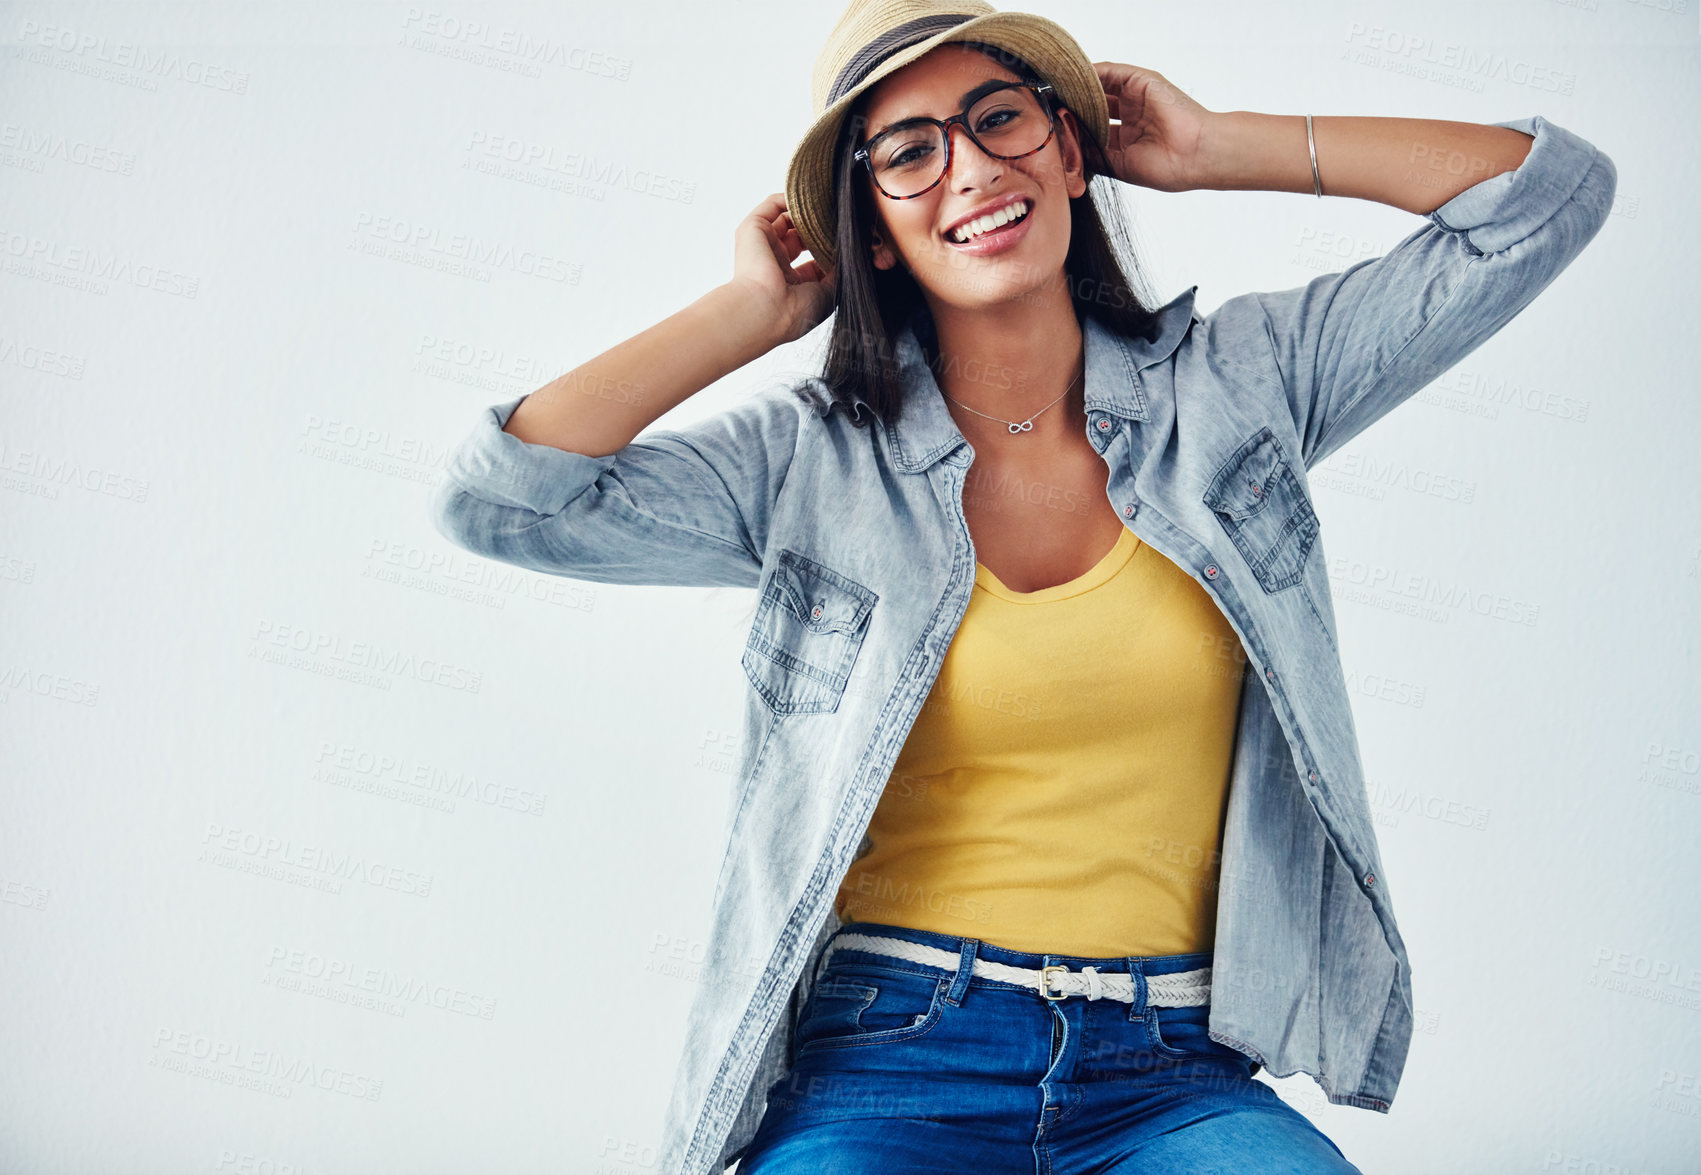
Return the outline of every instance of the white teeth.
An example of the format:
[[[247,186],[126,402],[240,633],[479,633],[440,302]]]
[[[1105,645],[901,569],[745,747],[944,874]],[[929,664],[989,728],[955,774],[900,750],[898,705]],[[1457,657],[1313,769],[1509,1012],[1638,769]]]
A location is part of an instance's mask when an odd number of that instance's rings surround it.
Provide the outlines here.
[[[1010,222],[1025,213],[1030,206],[1024,201],[1019,201],[988,215],[978,218],[955,228],[949,236],[955,243],[964,243],[976,237]]]

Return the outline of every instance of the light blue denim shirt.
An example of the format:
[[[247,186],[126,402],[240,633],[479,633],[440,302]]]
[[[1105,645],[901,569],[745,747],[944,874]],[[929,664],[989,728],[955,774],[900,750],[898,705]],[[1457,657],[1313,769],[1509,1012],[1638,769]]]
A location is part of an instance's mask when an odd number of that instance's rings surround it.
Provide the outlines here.
[[[1535,136],[1523,165],[1458,193],[1387,253],[1287,291],[1239,294],[1202,318],[1191,287],[1159,310],[1151,337],[1123,337],[1085,319],[1087,439],[1108,465],[1108,500],[1133,533],[1196,579],[1239,634],[1246,660],[1222,848],[1209,1033],[1277,1076],[1311,1074],[1332,1103],[1389,1111],[1413,1034],[1412,979],[1371,817],[1308,470],[1471,353],[1551,284],[1607,221],[1617,183],[1614,163],[1591,143],[1537,116],[1498,124]],[[485,409],[451,455],[429,507],[437,532],[468,551],[536,571],[604,584],[749,586],[760,594],[741,662],[747,679],[742,749],[712,913],[710,946],[666,1116],[660,1168],[689,1175],[723,1171],[751,1141],[772,1084],[790,1075],[792,1029],[821,945],[839,924],[832,902],[971,597],[976,558],[961,503],[973,451],[948,412],[916,339],[924,314],[897,338],[904,400],[894,427],[854,428],[814,377],[761,393],[683,429],[652,429],[615,454],[592,457],[523,442],[501,430],[522,398]]]

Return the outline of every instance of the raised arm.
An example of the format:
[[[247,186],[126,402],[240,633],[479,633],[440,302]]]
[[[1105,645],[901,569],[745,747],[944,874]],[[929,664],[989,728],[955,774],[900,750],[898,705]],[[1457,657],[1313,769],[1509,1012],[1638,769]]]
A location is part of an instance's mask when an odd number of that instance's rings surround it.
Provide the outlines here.
[[[1320,179],[1323,194],[1374,200],[1426,216],[1427,222],[1386,253],[1286,291],[1249,293],[1228,299],[1202,321],[1207,348],[1220,342],[1238,354],[1267,353],[1272,383],[1282,387],[1308,469],[1475,350],[1545,289],[1599,232],[1611,210],[1617,179],[1613,161],[1590,142],[1538,116],[1486,125],[1426,119],[1312,116],[1318,171],[1314,178],[1304,116],[1209,111],[1155,71],[1121,63],[1097,62],[1112,120],[1107,152],[1118,180],[1164,191],[1251,189],[1312,193]]]
[[[1409,118],[1314,116],[1311,121],[1319,168],[1314,178],[1304,116],[1235,111],[1209,116],[1189,186],[1217,190],[1270,190],[1313,194],[1319,182],[1324,196],[1362,198],[1426,216],[1465,189],[1523,164],[1534,138],[1510,125]]]
[[[1344,165],[1334,159],[1324,172],[1325,130],[1318,125],[1319,172],[1350,193],[1413,208],[1431,203],[1422,192],[1439,190],[1400,170],[1404,159],[1424,156],[1412,127],[1435,126],[1439,144],[1468,145],[1489,175],[1461,188],[1455,180],[1439,188],[1454,194],[1427,213],[1426,222],[1384,254],[1285,291],[1247,293],[1224,301],[1205,321],[1207,336],[1264,342],[1299,435],[1303,464],[1312,467],[1477,349],[1549,286],[1606,224],[1617,184],[1612,159],[1586,140],[1536,115],[1460,134],[1453,123],[1426,124],[1421,120],[1336,120],[1334,141],[1357,145]],[[1264,176],[1273,185],[1295,183],[1291,168],[1281,164]],[[1305,190],[1311,191],[1309,152],[1304,152]],[[1387,140],[1376,145],[1376,124],[1385,124]]]
[[[446,461],[445,478],[430,495],[430,516],[437,532],[467,550],[528,569],[598,582],[641,585],[756,586],[764,560],[768,519],[796,447],[804,405],[788,393],[766,393],[686,428],[643,431],[669,409],[773,347],[807,333],[831,307],[834,280],[813,261],[790,267],[804,247],[777,193],[742,222],[735,236],[735,279],[531,394],[484,409]]]

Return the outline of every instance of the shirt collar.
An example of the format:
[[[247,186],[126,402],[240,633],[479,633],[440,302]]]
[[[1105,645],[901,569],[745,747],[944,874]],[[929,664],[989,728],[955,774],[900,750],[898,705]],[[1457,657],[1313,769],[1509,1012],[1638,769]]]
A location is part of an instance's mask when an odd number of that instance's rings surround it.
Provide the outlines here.
[[[1149,334],[1139,337],[1125,337],[1103,326],[1089,315],[1083,321],[1086,374],[1083,403],[1087,412],[1106,412],[1137,421],[1147,420],[1148,408],[1137,372],[1172,356],[1194,321],[1199,321],[1194,305],[1197,284],[1155,311]],[[933,329],[924,304],[915,310],[897,338],[895,347],[903,397],[899,414],[889,433],[895,466],[904,472],[921,473],[966,441],[950,413],[918,339],[918,331]]]

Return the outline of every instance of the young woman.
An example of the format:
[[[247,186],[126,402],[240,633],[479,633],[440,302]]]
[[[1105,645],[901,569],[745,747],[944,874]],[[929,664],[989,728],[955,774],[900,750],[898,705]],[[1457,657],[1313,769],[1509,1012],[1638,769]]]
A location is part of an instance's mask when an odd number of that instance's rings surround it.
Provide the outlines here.
[[[815,67],[815,122],[795,153],[786,186],[737,227],[733,279],[682,311],[530,395],[484,412],[432,500],[437,527],[461,546],[522,566],[597,582],[750,586],[760,594],[741,665],[751,689],[709,952],[669,1113],[661,1168],[670,1172],[888,1172],[1356,1171],[1330,1140],[1254,1075],[1312,1074],[1331,1102],[1388,1112],[1413,1029],[1410,973],[1370,822],[1307,470],[1479,346],[1556,277],[1605,222],[1616,182],[1610,158],[1540,116],[1505,124],[1209,112],[1150,69],[1099,63],[1049,20],[958,2],[851,3]],[[1096,176],[1163,190],[1260,189],[1376,199],[1427,218],[1389,253],[1289,291],[1240,295],[1202,317],[1188,292],[1152,308],[1092,194]],[[688,396],[836,312],[825,372],[680,429],[643,431]]]

